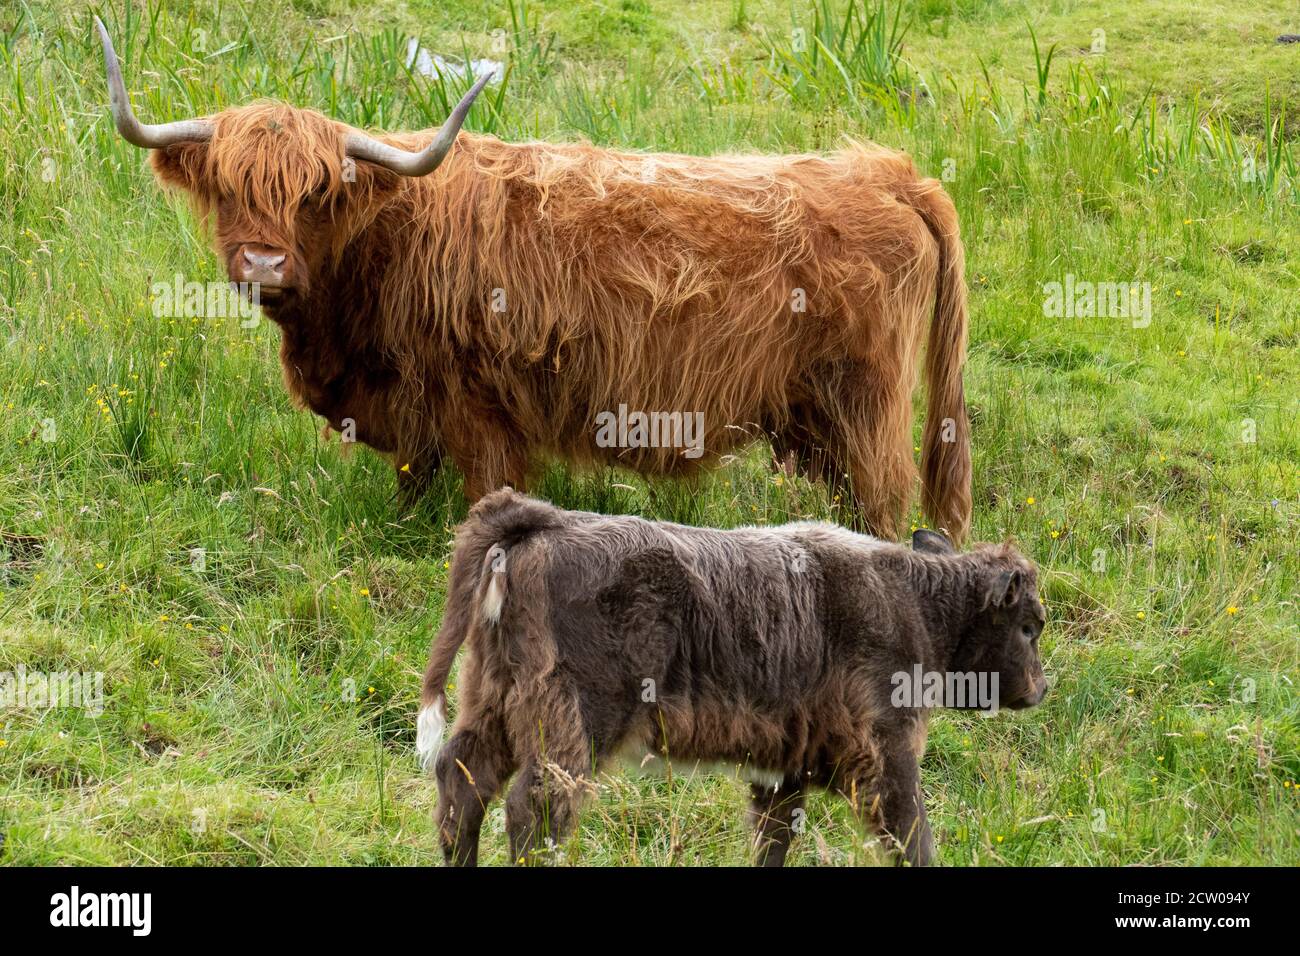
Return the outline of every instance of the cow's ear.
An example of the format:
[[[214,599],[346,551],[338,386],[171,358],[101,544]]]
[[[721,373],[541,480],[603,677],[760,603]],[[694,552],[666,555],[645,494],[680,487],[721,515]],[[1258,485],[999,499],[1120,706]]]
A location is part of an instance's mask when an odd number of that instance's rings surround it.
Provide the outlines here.
[[[367,200],[393,193],[403,184],[405,177],[382,166],[363,160],[352,160],[348,158],[344,168],[345,191],[350,186],[355,186],[355,192],[362,197],[362,205],[368,205]]]
[[[917,552],[940,554],[955,554],[955,549],[949,539],[941,533],[925,529],[917,529],[912,536],[912,549]]]
[[[1003,570],[991,579],[986,596],[986,606],[1003,608],[1010,607],[1019,602],[1021,589],[1023,584],[1022,575],[1019,569]]]
[[[206,187],[209,143],[203,142],[184,142],[151,151],[151,162],[155,175],[163,185],[181,189],[201,197],[207,195],[209,191]]]

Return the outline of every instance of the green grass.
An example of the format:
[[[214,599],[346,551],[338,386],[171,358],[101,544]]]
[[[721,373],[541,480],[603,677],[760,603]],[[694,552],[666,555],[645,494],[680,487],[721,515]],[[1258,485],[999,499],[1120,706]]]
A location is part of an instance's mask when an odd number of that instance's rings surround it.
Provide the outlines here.
[[[804,0],[624,0],[503,5],[479,0],[232,4],[178,0],[160,9],[104,7],[139,114],[153,122],[270,96],[320,108],[353,124],[394,129],[438,123],[456,90],[409,77],[399,62],[409,32],[436,50],[492,55],[495,29],[512,50],[509,82],[495,109],[476,108],[468,125],[512,139],[546,137],[695,152],[832,148],[847,133],[907,150],[951,191],[962,215],[973,307],[967,390],[973,418],[977,539],[1013,538],[1043,567],[1050,623],[1043,642],[1053,689],[1042,708],[986,721],[946,712],[935,718],[923,778],[943,864],[1300,863],[1300,712],[1297,707],[1298,275],[1300,244],[1294,147],[1298,48],[1273,46],[1274,34],[1300,31],[1289,4],[1185,6],[1164,0],[1016,3],[993,0],[922,0],[902,7],[903,45],[837,46]],[[9,863],[434,863],[430,816],[434,793],[411,754],[419,677],[443,601],[451,529],[464,512],[457,475],[446,473],[414,511],[397,505],[390,468],[363,449],[346,458],[284,396],[271,323],[154,318],[147,297],[155,279],[225,279],[188,209],[155,188],[141,155],[105,123],[106,90],[85,7],[61,0],[0,10],[0,531],[0,669],[103,671],[106,711],[0,709],[0,860]],[[744,863],[744,789],[736,780],[679,769],[671,779],[606,774],[565,859],[588,864]],[[561,504],[723,526],[835,514],[820,488],[777,480],[761,448],[694,487],[551,471],[538,491]],[[1151,283],[1152,323],[1044,317],[1043,285],[1070,274],[1093,281]],[[793,858],[797,863],[877,861],[840,801],[816,798]],[[500,808],[484,831],[485,858],[505,862]],[[1096,24],[1107,30],[1107,53],[1083,55]],[[792,24],[828,44],[798,50]],[[834,25],[845,4],[818,4]]]

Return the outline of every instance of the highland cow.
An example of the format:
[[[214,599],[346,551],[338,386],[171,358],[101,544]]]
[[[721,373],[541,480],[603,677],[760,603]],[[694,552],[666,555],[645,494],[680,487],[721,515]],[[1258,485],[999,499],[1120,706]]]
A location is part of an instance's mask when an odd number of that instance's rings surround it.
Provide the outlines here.
[[[596,770],[612,756],[649,752],[676,762],[714,761],[743,767],[750,775],[759,862],[781,866],[806,789],[818,786],[847,796],[862,820],[906,861],[927,865],[934,857],[918,772],[930,711],[935,706],[1019,708],[1036,705],[1047,690],[1037,644],[1045,622],[1033,566],[1010,547],[983,545],[959,554],[941,534],[918,530],[911,550],[820,522],[724,531],[566,511],[503,488],[478,501],[457,534],[447,606],[424,680],[416,748],[435,775],[440,797],[434,818],[449,862],[475,864],[480,826],[488,804],[515,774],[505,805],[512,860],[521,861],[567,834]],[[944,699],[952,683],[911,695],[910,682],[921,673],[991,678],[992,700]],[[448,743],[442,747],[446,683],[459,646],[470,645],[458,677],[458,714]]]
[[[908,156],[856,142],[833,154],[695,156],[618,151],[585,144],[511,143],[458,130],[486,78],[469,91],[440,130],[372,137],[313,111],[265,101],[197,119],[145,126],[133,114],[110,39],[100,23],[114,122],[127,141],[152,150],[152,169],[163,184],[184,190],[210,222],[231,281],[258,283],[262,310],[280,327],[283,376],[289,394],[335,429],[391,457],[404,487],[419,492],[445,455],[460,468],[470,501],[507,482],[518,487],[547,460],[624,466],[648,476],[683,475],[765,436],[781,462],[851,493],[861,525],[894,538],[918,480],[912,452],[912,398],[926,325],[929,402],[921,453],[922,504],[932,521],[962,539],[971,514],[968,424],[962,385],[967,323],[964,259],[955,208],[937,180],[921,177]],[[597,417],[625,407],[639,414],[689,416],[703,423],[703,440],[689,448],[640,441],[599,443]]]

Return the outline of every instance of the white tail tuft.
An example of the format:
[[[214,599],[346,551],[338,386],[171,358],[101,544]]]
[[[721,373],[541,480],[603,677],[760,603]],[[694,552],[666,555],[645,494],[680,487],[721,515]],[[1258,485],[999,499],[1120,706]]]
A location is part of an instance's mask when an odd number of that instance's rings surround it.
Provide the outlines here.
[[[442,745],[444,729],[446,724],[443,698],[440,697],[435,703],[422,709],[418,717],[416,747],[422,769],[432,775],[437,757]]]
[[[499,622],[505,598],[504,574],[495,570],[492,574],[482,602],[482,612],[486,621],[494,625]]]

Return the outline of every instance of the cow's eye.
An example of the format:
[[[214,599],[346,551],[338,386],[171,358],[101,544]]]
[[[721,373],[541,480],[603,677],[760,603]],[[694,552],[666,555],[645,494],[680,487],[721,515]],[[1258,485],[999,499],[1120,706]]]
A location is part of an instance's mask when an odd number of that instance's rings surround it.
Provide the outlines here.
[[[1028,625],[1022,625],[1022,634],[1026,640],[1032,642],[1036,639],[1037,635],[1034,629]]]

